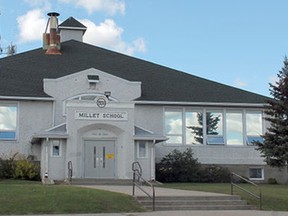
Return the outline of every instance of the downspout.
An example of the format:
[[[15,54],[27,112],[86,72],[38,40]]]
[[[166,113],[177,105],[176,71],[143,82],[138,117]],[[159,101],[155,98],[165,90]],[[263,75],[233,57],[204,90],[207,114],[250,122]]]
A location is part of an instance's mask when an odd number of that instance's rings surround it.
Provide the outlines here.
[[[45,171],[44,178],[47,179],[48,179],[49,175],[48,176],[49,171],[48,173],[49,169],[49,139],[50,138],[46,137],[45,144]]]
[[[151,151],[151,181],[155,181],[155,148],[156,140],[153,140]]]

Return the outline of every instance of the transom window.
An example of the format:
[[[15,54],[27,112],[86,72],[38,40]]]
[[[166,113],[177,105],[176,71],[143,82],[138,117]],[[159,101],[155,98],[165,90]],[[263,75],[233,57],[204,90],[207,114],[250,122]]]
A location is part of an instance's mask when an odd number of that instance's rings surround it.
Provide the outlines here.
[[[4,105],[0,104],[0,140],[15,140],[17,136],[17,111],[18,109],[16,105]]]
[[[262,111],[250,111],[245,109],[241,110],[231,109],[218,109],[220,110],[207,109],[191,110],[186,108],[178,109],[166,109],[165,111],[165,134],[170,139],[165,142],[168,144],[184,144],[188,145],[195,144],[222,145],[245,145],[243,144],[251,145],[250,143],[257,140],[261,141],[261,136],[263,133],[263,128]]]

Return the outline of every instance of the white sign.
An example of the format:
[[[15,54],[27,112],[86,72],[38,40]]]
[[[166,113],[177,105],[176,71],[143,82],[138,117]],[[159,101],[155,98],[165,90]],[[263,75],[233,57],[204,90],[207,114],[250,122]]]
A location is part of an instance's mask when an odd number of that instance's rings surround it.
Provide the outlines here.
[[[124,121],[128,120],[128,113],[123,111],[124,112],[95,112],[79,111],[75,111],[75,119],[88,120],[109,120],[120,121]]]

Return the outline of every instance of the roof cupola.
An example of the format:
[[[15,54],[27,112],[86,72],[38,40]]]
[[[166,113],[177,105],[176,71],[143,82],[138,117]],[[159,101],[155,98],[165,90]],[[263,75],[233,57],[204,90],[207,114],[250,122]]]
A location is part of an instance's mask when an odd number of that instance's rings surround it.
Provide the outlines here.
[[[83,42],[83,36],[85,33],[87,29],[88,28],[72,17],[69,17],[69,18],[59,25],[59,30],[61,38],[61,42],[64,42],[70,40],[76,40],[82,42]]]

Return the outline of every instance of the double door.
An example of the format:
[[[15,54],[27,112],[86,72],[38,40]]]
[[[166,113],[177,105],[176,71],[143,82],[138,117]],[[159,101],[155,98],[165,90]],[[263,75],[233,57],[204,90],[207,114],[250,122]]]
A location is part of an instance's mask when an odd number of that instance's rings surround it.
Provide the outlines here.
[[[85,157],[84,162],[84,174],[85,178],[114,178],[115,176],[115,143],[114,141],[104,140],[96,140],[98,141],[92,140],[86,140],[88,141],[84,141]]]

